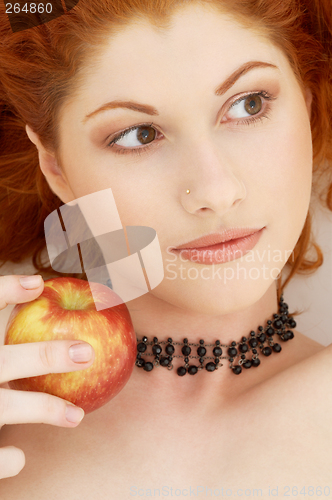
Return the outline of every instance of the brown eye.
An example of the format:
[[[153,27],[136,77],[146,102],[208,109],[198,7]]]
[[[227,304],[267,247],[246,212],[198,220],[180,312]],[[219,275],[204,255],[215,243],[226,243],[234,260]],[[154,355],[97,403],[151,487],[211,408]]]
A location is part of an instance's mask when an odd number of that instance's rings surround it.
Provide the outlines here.
[[[245,100],[244,105],[245,109],[248,113],[252,115],[256,114],[261,110],[262,106],[262,101],[259,95],[251,95],[253,96],[248,96]]]
[[[137,133],[137,139],[143,143],[143,144],[147,144],[155,139],[156,134],[156,130],[151,127],[147,126],[140,126],[142,127],[137,127],[138,132]]]

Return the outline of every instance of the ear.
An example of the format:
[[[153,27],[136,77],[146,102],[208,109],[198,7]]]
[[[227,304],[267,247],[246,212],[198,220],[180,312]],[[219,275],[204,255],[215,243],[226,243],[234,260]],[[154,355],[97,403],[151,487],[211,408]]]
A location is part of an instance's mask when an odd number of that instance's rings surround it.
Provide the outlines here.
[[[311,110],[312,100],[313,98],[312,93],[309,87],[306,87],[305,90],[305,99],[308,112],[309,118],[311,118]]]
[[[42,144],[38,135],[26,124],[26,132],[30,140],[34,143],[38,150],[39,162],[40,168],[46,179],[52,192],[58,196],[63,203],[67,203],[76,199],[70,187],[65,175],[58,164],[55,154],[46,150]]]

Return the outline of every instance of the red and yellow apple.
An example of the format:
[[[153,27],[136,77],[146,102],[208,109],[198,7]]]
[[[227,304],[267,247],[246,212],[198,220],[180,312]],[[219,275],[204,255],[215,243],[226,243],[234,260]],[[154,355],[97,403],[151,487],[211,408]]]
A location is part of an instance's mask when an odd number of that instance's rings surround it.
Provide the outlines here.
[[[62,373],[53,373],[10,381],[8,386],[12,389],[45,392],[63,398],[82,408],[88,414],[104,405],[118,394],[129,380],[135,364],[137,343],[134,329],[128,309],[124,303],[118,304],[118,295],[109,288],[101,284],[88,282],[77,278],[63,277],[46,280],[42,294],[36,299],[30,302],[15,305],[7,323],[5,345],[65,339],[86,341],[94,348],[95,358],[91,367],[77,371]],[[94,300],[104,304],[117,303],[118,305],[97,311]]]

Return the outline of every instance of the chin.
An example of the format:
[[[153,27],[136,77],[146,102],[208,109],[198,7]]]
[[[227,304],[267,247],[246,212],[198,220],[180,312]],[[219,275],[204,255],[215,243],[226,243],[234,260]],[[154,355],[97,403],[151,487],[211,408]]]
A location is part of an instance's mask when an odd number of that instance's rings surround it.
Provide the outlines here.
[[[276,287],[276,281],[258,280],[235,280],[231,283],[224,284],[222,280],[219,283],[215,280],[211,286],[211,280],[201,280],[192,281],[184,286],[180,282],[177,286],[175,283],[167,284],[162,283],[153,290],[153,294],[160,300],[178,308],[197,314],[212,316],[217,316],[225,314],[229,314],[241,311],[251,306],[261,299],[271,286]]]

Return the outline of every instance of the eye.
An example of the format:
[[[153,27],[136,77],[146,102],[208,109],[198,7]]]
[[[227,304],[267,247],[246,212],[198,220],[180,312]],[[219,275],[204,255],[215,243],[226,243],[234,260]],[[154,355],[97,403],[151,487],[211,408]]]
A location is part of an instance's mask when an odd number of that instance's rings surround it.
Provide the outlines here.
[[[275,98],[271,95],[264,91],[260,91],[262,92],[253,93],[236,100],[230,107],[226,115],[222,121],[224,121],[228,118],[234,119],[239,118],[249,118],[247,117],[258,115],[263,108],[265,108],[265,112],[268,106],[264,106],[264,100],[268,101]],[[247,123],[247,120],[243,120],[243,122]],[[241,124],[241,120],[236,123]]]
[[[272,105],[268,102],[278,98],[263,90],[261,91],[247,94],[233,102],[221,121],[231,121],[235,118],[235,122],[237,126],[250,125],[269,117],[271,106]],[[147,124],[137,125],[129,128],[120,133],[111,140],[106,146],[113,149],[115,154],[133,154],[140,155],[154,147],[152,143],[157,143],[156,136],[163,137],[161,133],[153,127],[153,123]],[[238,117],[241,120],[236,120]],[[263,112],[259,112],[263,109]]]
[[[231,110],[235,113],[235,117],[238,118],[242,116],[243,110],[251,115],[258,114],[262,107],[262,100],[260,96],[256,94],[257,95],[252,95],[240,100],[232,105]]]
[[[152,124],[148,125],[143,125],[132,127],[124,131],[112,140],[109,144],[110,148],[114,144],[126,148],[132,148],[134,149],[139,146],[143,146],[152,142],[155,140],[157,133],[156,129],[152,127]]]

